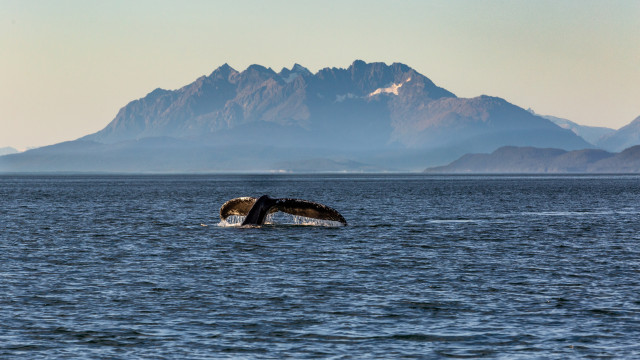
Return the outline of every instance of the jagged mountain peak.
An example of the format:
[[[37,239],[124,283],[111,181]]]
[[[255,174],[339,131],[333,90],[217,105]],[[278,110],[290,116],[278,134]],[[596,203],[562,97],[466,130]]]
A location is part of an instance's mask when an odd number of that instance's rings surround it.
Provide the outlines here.
[[[224,72],[232,72],[237,71],[227,63],[224,63],[224,64],[220,66],[213,71],[213,73]]]
[[[396,69],[394,67],[386,65],[386,63],[382,62],[375,62],[367,63],[361,60],[355,60],[346,70],[350,73],[353,79],[360,77],[374,77],[372,76],[382,77],[387,76],[394,73]]]
[[[244,71],[241,73],[255,73],[272,75],[276,75],[275,71],[270,68],[271,67],[268,68],[258,64],[252,64]]]
[[[307,75],[312,75],[311,71],[307,68],[297,63],[293,63],[295,64],[293,65],[291,71]]]
[[[290,83],[297,79],[298,77],[303,76],[301,77],[313,76],[310,70],[303,66],[295,62],[291,69],[284,67],[278,74],[286,83]]]
[[[402,86],[412,90],[403,92],[409,96],[414,93],[418,97],[427,97],[431,99],[436,99],[444,97],[456,97],[453,93],[437,86],[428,78],[405,64],[396,62],[391,65],[381,62],[367,63],[361,60],[356,60],[347,68],[322,68],[314,76],[321,81],[340,84],[337,96],[341,97],[346,95],[364,97],[374,94],[396,94],[396,91],[385,91]]]
[[[353,68],[361,68],[365,66],[367,66],[367,64],[365,61],[358,59],[357,59],[353,61],[353,63],[349,66],[348,70],[350,70]],[[373,64],[375,63],[371,63],[369,64]],[[380,63],[379,61],[378,64]]]
[[[232,74],[237,73],[237,71],[226,63],[214,70],[209,76],[211,79],[211,77],[216,78],[216,77],[223,78],[227,78]]]

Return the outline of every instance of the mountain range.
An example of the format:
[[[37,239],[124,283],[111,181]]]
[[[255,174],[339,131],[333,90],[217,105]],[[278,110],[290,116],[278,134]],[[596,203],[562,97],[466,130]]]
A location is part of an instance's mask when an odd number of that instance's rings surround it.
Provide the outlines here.
[[[124,106],[104,129],[76,140],[0,157],[0,172],[59,171],[156,172],[295,171],[410,171],[447,163],[467,153],[492,151],[504,145],[563,148],[568,151],[596,147],[573,131],[497,97],[460,98],[403,63],[367,63],[356,59],[348,68],[324,68],[315,73],[298,64],[278,72],[259,65],[252,65],[240,72],[225,64],[214,71],[177,90],[156,89]]]
[[[617,153],[613,153],[598,149],[588,149],[569,151],[560,149],[506,146],[500,148],[489,154],[467,154],[445,166],[427,168],[424,172],[431,173],[468,174],[491,173],[640,173],[640,144]]]

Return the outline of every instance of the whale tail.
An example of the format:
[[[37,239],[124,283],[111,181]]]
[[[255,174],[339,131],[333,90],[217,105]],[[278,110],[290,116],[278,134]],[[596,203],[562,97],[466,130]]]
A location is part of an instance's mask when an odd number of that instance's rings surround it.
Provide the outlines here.
[[[230,216],[234,215],[246,217],[242,225],[261,225],[267,215],[280,211],[297,216],[302,216],[315,219],[334,221],[347,225],[346,221],[342,215],[334,209],[322,204],[305,200],[289,198],[274,199],[265,195],[259,198],[249,197],[241,197],[232,199],[224,203],[220,209],[220,216],[222,220],[226,220]]]

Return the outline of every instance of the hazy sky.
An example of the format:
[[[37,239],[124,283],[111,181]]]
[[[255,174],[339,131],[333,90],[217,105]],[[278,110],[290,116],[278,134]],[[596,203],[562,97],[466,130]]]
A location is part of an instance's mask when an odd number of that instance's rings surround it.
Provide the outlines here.
[[[619,128],[640,115],[640,0],[464,1],[387,0],[383,1],[306,1],[182,0],[176,1],[0,0],[0,146],[24,147],[45,145],[73,139],[100,130],[112,120],[121,107],[157,88],[176,89],[226,63],[239,70],[256,63],[278,70],[300,63],[314,72],[325,67],[347,67],[356,59],[405,63],[460,97],[474,97],[484,94],[502,97],[519,106],[541,113],[567,118],[581,124]]]

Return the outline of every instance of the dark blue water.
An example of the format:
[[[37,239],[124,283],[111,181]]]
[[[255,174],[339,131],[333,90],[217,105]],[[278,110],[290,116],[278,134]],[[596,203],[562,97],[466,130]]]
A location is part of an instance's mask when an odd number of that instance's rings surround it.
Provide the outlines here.
[[[635,176],[609,177],[441,177],[385,175],[255,176],[0,176],[0,359],[84,358],[103,359],[319,358],[573,358],[640,358],[640,178]],[[265,195],[311,199],[338,209],[350,223],[348,227],[299,226],[283,223],[250,229],[219,226],[218,207],[231,197]]]

